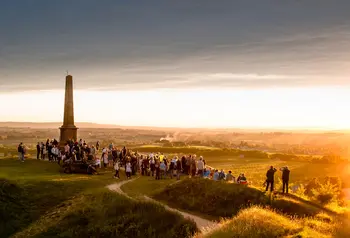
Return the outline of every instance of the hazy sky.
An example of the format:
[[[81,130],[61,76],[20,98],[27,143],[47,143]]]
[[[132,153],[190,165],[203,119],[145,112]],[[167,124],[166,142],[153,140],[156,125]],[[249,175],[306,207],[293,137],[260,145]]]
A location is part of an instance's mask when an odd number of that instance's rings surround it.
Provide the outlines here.
[[[310,0],[306,1],[248,0],[189,0],[183,1],[161,0],[156,1],[78,0],[73,1],[21,0],[2,0],[0,10],[0,110],[6,114],[0,114],[0,120],[35,121],[58,121],[62,120],[63,94],[65,71],[73,75],[76,92],[76,119],[80,121],[108,122],[117,124],[187,126],[269,126],[297,127],[312,126],[332,128],[350,127],[349,99],[350,91],[350,1]],[[265,120],[254,116],[254,111],[268,111]],[[137,115],[146,108],[149,112],[147,118]],[[34,112],[30,109],[42,104],[42,111]],[[90,116],[92,100],[96,115]],[[117,108],[123,108],[124,113],[119,113]],[[43,110],[55,110],[49,114]],[[47,93],[41,90],[55,90]],[[164,110],[163,116],[156,116]],[[24,110],[18,108],[25,104]]]

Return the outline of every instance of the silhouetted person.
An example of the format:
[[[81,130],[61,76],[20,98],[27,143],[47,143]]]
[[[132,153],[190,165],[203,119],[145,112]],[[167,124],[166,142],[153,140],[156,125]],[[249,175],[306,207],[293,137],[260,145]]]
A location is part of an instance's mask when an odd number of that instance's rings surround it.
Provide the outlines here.
[[[22,141],[18,146],[18,152],[19,160],[23,162],[24,162],[24,158],[25,152],[24,147]]]
[[[267,171],[266,176],[267,177],[266,182],[266,190],[267,192],[270,185],[270,191],[272,192],[274,188],[274,175],[277,170],[271,166],[269,170]]]
[[[37,151],[37,158],[39,161],[39,157],[41,152],[41,147],[39,142],[38,142],[36,147]]]
[[[288,189],[289,181],[290,169],[289,171],[288,167],[284,167],[283,169],[282,167],[282,173],[283,189],[283,193],[285,193],[285,191],[288,195]]]
[[[40,153],[41,155],[41,159],[44,160],[45,154],[44,156],[45,145],[42,141],[41,143],[41,149]]]

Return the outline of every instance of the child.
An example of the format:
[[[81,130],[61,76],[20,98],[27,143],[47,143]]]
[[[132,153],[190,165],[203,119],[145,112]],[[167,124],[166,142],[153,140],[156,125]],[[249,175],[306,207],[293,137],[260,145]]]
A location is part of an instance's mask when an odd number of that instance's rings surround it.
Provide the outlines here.
[[[96,157],[96,161],[95,165],[99,167],[100,169],[101,167],[101,159],[98,157]]]
[[[116,161],[114,166],[115,172],[114,178],[119,178],[117,179],[121,178],[119,176],[119,163],[120,162]]]
[[[131,163],[128,161],[126,164],[126,171],[125,169],[126,173],[127,179],[130,179],[131,178],[131,174],[132,170],[131,167]]]
[[[103,156],[102,160],[103,158],[104,168],[107,168],[108,162],[108,153],[104,153]]]

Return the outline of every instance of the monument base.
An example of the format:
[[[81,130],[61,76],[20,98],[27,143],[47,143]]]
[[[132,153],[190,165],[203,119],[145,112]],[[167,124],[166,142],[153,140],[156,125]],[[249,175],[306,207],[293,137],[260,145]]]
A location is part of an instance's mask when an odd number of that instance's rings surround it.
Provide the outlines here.
[[[60,145],[63,145],[68,141],[73,139],[75,143],[76,140],[77,142],[77,132],[78,128],[74,126],[62,126],[58,129],[60,129]]]

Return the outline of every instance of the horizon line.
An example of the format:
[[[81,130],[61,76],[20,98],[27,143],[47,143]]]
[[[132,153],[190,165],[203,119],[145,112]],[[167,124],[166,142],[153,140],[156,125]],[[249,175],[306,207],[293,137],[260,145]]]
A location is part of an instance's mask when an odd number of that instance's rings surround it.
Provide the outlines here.
[[[233,126],[229,127],[225,126],[222,127],[218,126],[212,127],[214,126],[207,127],[179,126],[162,126],[140,125],[125,125],[106,123],[100,123],[94,122],[83,121],[74,123],[78,124],[89,124],[105,126],[120,127],[124,127],[135,128],[139,127],[144,128],[148,128],[171,129],[195,129],[200,130],[198,129],[211,130],[265,130],[263,131],[269,130],[272,132],[273,130],[277,130],[294,132],[298,131],[298,132],[302,131],[325,132],[330,132],[334,131],[341,132],[350,132],[350,128],[331,128],[309,127],[291,127],[293,126],[287,127],[253,127],[255,126],[249,127],[245,126],[241,127],[237,127]],[[24,121],[0,121],[0,124],[11,123],[19,123],[26,124],[24,123],[33,124],[60,124],[63,122],[55,121],[42,121],[38,122],[38,121],[34,122]]]

